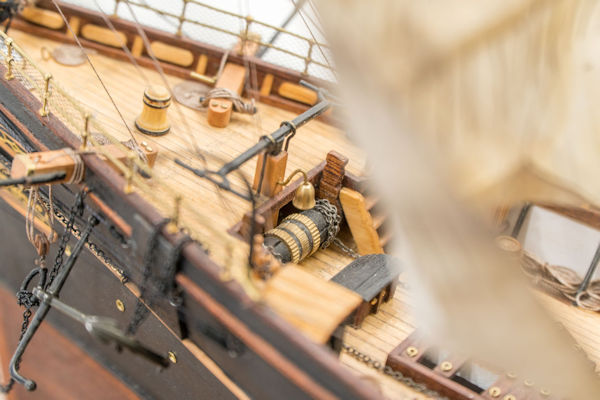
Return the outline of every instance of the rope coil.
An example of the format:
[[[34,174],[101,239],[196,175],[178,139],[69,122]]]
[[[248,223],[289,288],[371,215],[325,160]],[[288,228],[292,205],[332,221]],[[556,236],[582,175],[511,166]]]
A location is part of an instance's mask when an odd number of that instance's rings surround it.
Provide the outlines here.
[[[254,100],[252,98],[250,102],[244,102],[240,96],[232,90],[225,88],[214,88],[207,92],[206,96],[200,98],[200,104],[204,107],[208,107],[209,103],[211,99],[225,99],[229,100],[233,102],[233,110],[240,113],[249,114],[254,115],[257,111]]]
[[[554,265],[548,263],[540,260],[533,255],[523,251],[521,262],[522,269],[528,277],[532,279],[533,283],[537,286],[544,286],[558,292],[575,303],[578,307],[592,311],[600,311],[600,280],[592,281],[586,290],[578,294],[578,290],[582,283],[583,279],[574,271],[566,267]]]

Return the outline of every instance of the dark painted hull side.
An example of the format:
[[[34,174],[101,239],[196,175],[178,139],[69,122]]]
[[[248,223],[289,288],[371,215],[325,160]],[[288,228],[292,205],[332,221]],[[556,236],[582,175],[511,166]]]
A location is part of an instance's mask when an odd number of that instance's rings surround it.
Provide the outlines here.
[[[251,301],[235,282],[223,282],[220,278],[219,269],[197,243],[185,248],[177,282],[192,282],[192,289],[183,291],[184,306],[179,311],[159,295],[152,309],[161,320],[151,316],[138,331],[139,340],[162,352],[174,351],[182,355],[182,361],[159,373],[144,360],[125,352],[120,354],[113,349],[95,342],[79,326],[52,312],[49,321],[122,377],[143,396],[157,398],[229,398],[230,394],[181,344],[177,337],[190,339],[223,369],[227,375],[251,397],[263,399],[276,398],[376,398],[376,392],[358,381],[340,365],[329,350],[312,343],[264,307]],[[133,230],[130,237],[101,212],[96,203],[86,201],[86,215],[77,221],[77,227],[83,227],[83,221],[91,211],[105,218],[94,231],[91,239],[123,276],[140,286],[142,261],[151,227],[163,218],[136,194],[126,196],[122,193],[123,179],[108,168],[95,156],[84,156],[87,168],[85,184],[111,210],[117,213]],[[125,326],[136,301],[118,277],[87,250],[64,288],[63,300],[86,312],[118,318]],[[0,81],[0,110],[6,119],[14,123],[10,134],[29,150],[55,149],[67,146],[76,147],[78,140],[54,117],[40,118],[37,112],[40,103],[14,81]],[[26,240],[23,222],[8,217],[10,211],[4,203],[0,217],[9,222],[2,231],[3,240],[0,244],[0,257],[11,258],[10,266],[2,266],[1,279],[14,290],[31,267],[34,257],[31,246]],[[179,237],[163,233],[160,239],[153,276],[162,276],[161,268]],[[54,201],[59,211],[65,216],[79,187],[59,185],[54,188]],[[126,311],[119,314],[114,305],[117,297],[126,303]],[[224,309],[226,313],[214,311],[213,303]],[[151,296],[156,287],[150,287]]]

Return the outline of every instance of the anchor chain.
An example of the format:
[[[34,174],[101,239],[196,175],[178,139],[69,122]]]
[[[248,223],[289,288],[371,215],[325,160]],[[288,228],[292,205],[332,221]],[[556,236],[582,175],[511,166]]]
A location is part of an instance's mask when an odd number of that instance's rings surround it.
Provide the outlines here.
[[[376,360],[372,357],[345,343],[342,343],[342,350],[355,359],[371,368],[376,370],[392,378],[398,382],[409,388],[430,398],[437,400],[449,400],[447,397],[443,396],[438,392],[432,389],[428,388],[425,384],[416,382],[411,378]]]
[[[151,268],[153,263],[156,259],[156,253],[158,249],[159,240],[160,233],[165,225],[169,223],[170,219],[164,219],[155,226],[150,234],[148,241],[148,247],[145,255],[144,256],[144,262],[142,274],[142,281],[140,287],[140,295],[137,301],[135,309],[131,320],[126,330],[127,334],[135,334],[139,325],[143,322],[147,315],[148,311],[145,304],[147,292],[151,275]]]
[[[20,331],[19,342],[22,340],[28,328],[32,313],[31,308],[35,306],[39,303],[31,291],[26,290],[34,276],[40,274],[40,286],[44,284],[46,277],[46,273],[45,269],[41,267],[36,267],[27,276],[22,283],[19,290],[16,294],[17,304],[24,307],[25,309],[22,315],[23,316],[23,320]],[[15,380],[11,377],[7,385],[0,385],[0,393],[9,393],[14,386]],[[16,371],[20,368],[20,358],[15,364]]]
[[[77,233],[74,227],[76,216],[82,216],[84,208],[84,199],[87,194],[87,190],[81,190],[76,196],[74,204],[70,209],[69,217],[66,224],[65,229],[61,237],[57,253],[53,267],[48,276],[48,279],[43,290],[47,290],[50,285],[54,280],[60,269],[63,263],[63,259],[66,249],[66,247],[70,239],[72,233]]]

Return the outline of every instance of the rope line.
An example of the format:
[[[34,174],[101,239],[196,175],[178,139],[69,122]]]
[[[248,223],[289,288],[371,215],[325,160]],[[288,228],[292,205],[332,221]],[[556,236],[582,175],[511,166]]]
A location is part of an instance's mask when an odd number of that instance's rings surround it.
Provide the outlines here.
[[[136,140],[123,115],[119,109],[114,99],[110,93],[107,87],[96,69],[89,56],[83,47],[77,35],[73,30],[59,5],[57,4],[56,0],[52,0],[52,2],[61,16],[65,24],[72,35],[75,41],[85,56],[89,64],[110,100],[131,137],[136,146],[136,147],[140,147]]]
[[[537,286],[544,286],[559,292],[560,294],[574,302],[579,307],[592,311],[600,311],[600,280],[592,281],[586,290],[577,295],[577,292],[583,280],[576,272],[569,268],[562,266],[552,265],[537,258],[533,255],[523,251],[521,262],[522,269],[525,273],[533,282]]]

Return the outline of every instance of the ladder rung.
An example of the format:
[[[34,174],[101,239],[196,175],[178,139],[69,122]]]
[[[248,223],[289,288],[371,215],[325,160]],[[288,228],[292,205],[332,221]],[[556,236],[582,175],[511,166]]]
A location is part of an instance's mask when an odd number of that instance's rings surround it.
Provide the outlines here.
[[[380,236],[380,244],[383,248],[384,247],[389,243],[393,236],[391,231],[389,231]]]
[[[384,223],[386,221],[387,217],[385,214],[381,214],[379,215],[373,215],[372,218],[373,221],[373,225],[376,230],[380,228]]]
[[[379,201],[380,200],[378,196],[371,195],[365,198],[365,206],[367,210],[371,210]]]

